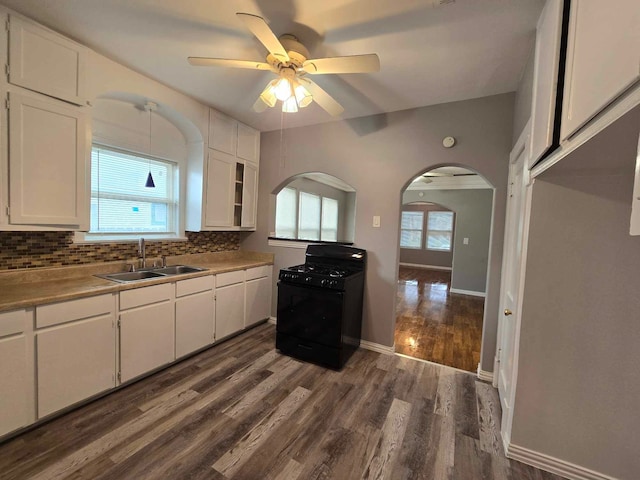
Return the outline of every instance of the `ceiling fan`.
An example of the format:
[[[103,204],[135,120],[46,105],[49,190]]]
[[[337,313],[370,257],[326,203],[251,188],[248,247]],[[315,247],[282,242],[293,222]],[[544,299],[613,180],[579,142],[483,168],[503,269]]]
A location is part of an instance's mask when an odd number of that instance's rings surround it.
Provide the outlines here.
[[[377,54],[371,54],[313,59],[309,59],[310,54],[294,35],[288,34],[277,37],[262,17],[247,13],[236,14],[269,52],[265,62],[202,57],[188,57],[189,64],[196,66],[218,66],[271,71],[279,77],[269,82],[252,107],[257,112],[265,111],[268,107],[274,107],[278,99],[282,102],[282,112],[295,112],[314,101],[332,116],[339,116],[345,110],[339,103],[305,75],[363,73],[376,72],[380,70],[380,63]]]

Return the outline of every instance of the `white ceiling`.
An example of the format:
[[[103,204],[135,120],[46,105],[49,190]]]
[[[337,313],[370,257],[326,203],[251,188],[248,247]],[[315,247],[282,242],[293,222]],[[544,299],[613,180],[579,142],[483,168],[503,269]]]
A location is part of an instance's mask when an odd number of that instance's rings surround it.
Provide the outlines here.
[[[245,0],[225,1],[203,0],[0,0],[5,5],[88,46],[94,50],[187,94],[262,131],[280,129],[282,116],[278,107],[259,114],[250,110],[255,100],[273,74],[269,72],[209,67],[192,67],[186,61],[188,55],[264,61],[266,50],[246,29],[234,13],[245,12],[263,15],[277,35],[293,33],[306,45],[314,59],[318,57],[377,53],[381,63],[380,73],[314,76],[314,80],[346,108],[341,118],[350,118],[514,91],[533,43],[536,22],[544,0],[460,0],[444,5],[437,0]],[[313,103],[298,113],[285,115],[284,127],[300,126],[335,120]]]

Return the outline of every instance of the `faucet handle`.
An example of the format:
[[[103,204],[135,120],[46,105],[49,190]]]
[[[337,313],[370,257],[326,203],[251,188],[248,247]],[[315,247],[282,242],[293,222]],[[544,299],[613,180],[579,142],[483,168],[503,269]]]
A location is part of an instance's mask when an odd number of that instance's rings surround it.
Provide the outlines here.
[[[135,263],[127,263],[126,265],[127,271],[131,272],[135,272],[136,270],[136,268]]]
[[[163,268],[167,266],[166,260],[166,256],[164,255],[162,255],[161,258],[161,265]]]

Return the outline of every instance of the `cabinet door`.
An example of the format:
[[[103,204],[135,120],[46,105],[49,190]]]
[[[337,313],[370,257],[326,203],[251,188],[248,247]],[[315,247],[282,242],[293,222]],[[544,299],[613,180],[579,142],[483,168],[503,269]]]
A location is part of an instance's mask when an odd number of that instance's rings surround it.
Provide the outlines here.
[[[113,315],[107,315],[56,327],[36,333],[38,410],[38,417],[40,418],[115,386],[115,369],[116,353],[115,320]]]
[[[0,339],[0,382],[2,393],[0,397],[0,435],[10,432],[33,422],[33,413],[29,411],[29,407],[33,402],[28,400],[29,390],[29,384],[33,385],[33,371],[29,372],[27,361],[27,351],[26,344],[27,340],[24,334],[7,338]]]
[[[640,78],[640,2],[636,0],[619,0],[614,3],[588,0],[573,0],[571,4],[567,57],[567,66],[563,104],[563,116],[561,128],[561,139],[565,140],[608,105],[612,101]]]
[[[532,105],[531,144],[529,167],[533,166],[546,152],[553,143],[554,117],[556,103],[562,27],[563,5],[563,0],[548,0],[541,14],[537,25],[534,66],[534,77]]]
[[[174,360],[175,356],[174,344],[175,340],[174,308],[171,301],[138,308],[120,313],[120,356],[121,382],[125,382]]]
[[[236,153],[237,133],[237,121],[210,108],[209,131],[209,148],[231,155],[235,157]]]
[[[176,299],[176,358],[182,357],[207,345],[213,343],[214,339],[215,313],[213,291],[209,290],[204,292]]]
[[[24,21],[17,17],[11,15],[10,19],[9,48],[9,82],[16,85],[73,103],[80,105],[85,103],[84,78],[84,71],[87,53],[85,48],[75,43],[32,23]]]
[[[237,157],[249,161],[256,163],[259,163],[260,147],[260,132],[252,128],[238,122],[237,133]]]
[[[258,167],[250,163],[246,163],[244,167],[242,206],[241,227],[255,229],[256,227],[257,193]]]
[[[264,277],[246,282],[246,318],[245,327],[253,325],[258,322],[269,318],[271,314],[271,277]]]
[[[215,314],[216,324],[215,333],[216,341],[237,332],[243,329],[244,325],[245,305],[245,282],[216,289],[216,303]]]
[[[206,203],[205,212],[205,226],[210,227],[229,227],[233,225],[234,200],[236,163],[234,158],[225,154],[211,150],[209,150],[207,165]]]
[[[86,221],[85,216],[86,182],[85,115],[79,108],[68,106],[58,101],[11,93],[9,115],[10,223],[17,224],[70,226],[76,229]]]

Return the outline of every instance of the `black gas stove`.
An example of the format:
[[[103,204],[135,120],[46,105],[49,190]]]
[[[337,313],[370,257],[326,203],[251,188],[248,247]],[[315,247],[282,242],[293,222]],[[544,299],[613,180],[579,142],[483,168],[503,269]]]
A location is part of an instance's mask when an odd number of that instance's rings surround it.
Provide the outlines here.
[[[281,352],[292,356],[337,368],[341,368],[360,343],[366,251],[348,246],[347,245],[308,245],[306,253],[306,260],[304,264],[282,269],[279,274],[277,328],[276,346]]]

